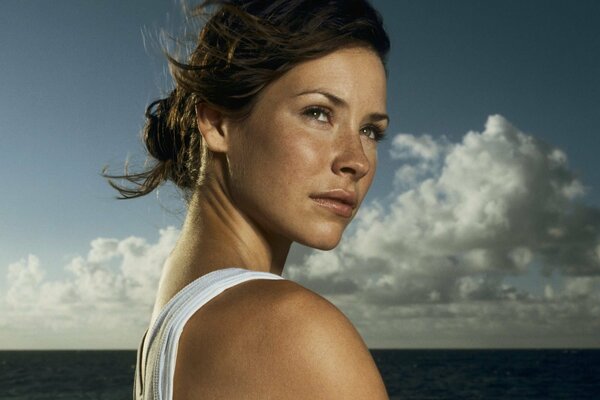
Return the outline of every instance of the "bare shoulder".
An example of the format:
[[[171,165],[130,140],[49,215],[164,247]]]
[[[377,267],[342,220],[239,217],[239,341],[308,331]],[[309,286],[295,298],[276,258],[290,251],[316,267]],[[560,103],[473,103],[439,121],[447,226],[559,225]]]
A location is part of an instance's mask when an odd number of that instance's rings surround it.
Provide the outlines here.
[[[291,317],[281,330],[286,334],[274,334],[269,338],[281,357],[278,367],[285,372],[280,381],[288,389],[286,398],[350,399],[371,399],[375,400],[388,398],[378,370],[366,345],[358,332],[346,316],[333,304],[321,296],[302,287],[282,303],[281,315],[273,315],[277,319],[287,315]]]
[[[214,398],[280,399],[388,399],[386,391],[376,366],[364,342],[352,324],[337,307],[321,296],[289,280],[254,280],[229,289],[226,295],[218,296],[192,318],[184,330],[179,345],[175,382],[175,399]]]

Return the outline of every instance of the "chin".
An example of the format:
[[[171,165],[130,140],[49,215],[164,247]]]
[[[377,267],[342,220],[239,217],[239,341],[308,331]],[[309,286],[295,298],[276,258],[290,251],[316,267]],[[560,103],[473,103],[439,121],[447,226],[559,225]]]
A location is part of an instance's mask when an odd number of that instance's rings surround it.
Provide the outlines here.
[[[302,238],[298,238],[297,242],[305,246],[313,248],[320,250],[332,250],[338,245],[341,240],[343,230],[335,229],[317,229],[313,234]]]
[[[339,239],[337,242],[333,243],[327,242],[311,243],[303,244],[306,246],[319,250],[326,251],[334,249],[339,243]]]

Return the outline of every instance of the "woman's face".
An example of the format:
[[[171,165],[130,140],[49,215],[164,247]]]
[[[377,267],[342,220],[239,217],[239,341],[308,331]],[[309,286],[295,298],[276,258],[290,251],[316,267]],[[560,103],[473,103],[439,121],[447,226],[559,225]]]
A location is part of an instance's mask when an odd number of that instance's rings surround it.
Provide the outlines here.
[[[299,64],[263,89],[249,117],[243,122],[232,124],[227,154],[229,191],[234,205],[256,224],[270,237],[282,237],[314,248],[331,249],[337,245],[345,228],[355,215],[371,184],[377,164],[377,142],[388,123],[386,113],[386,79],[383,65],[376,53],[365,47],[353,47],[339,50],[317,59]]]

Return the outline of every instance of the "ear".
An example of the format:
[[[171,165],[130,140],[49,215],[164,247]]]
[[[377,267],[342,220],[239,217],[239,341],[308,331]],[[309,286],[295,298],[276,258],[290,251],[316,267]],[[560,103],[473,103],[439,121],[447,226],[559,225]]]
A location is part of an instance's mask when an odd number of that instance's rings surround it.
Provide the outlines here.
[[[225,153],[228,149],[228,142],[227,127],[223,120],[223,116],[221,112],[211,107],[205,103],[200,103],[195,106],[197,125],[201,135],[209,150],[215,153]]]

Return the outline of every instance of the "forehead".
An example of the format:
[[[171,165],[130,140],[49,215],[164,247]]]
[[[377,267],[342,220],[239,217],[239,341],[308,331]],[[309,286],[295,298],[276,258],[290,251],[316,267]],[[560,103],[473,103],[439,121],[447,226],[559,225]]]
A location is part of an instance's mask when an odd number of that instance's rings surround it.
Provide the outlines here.
[[[343,99],[351,105],[366,106],[380,112],[385,111],[386,93],[386,79],[385,70],[380,58],[374,51],[364,47],[351,47],[338,50],[316,59],[303,62],[297,65],[266,87],[264,95],[275,101],[279,101],[305,91],[317,89],[328,91]]]

